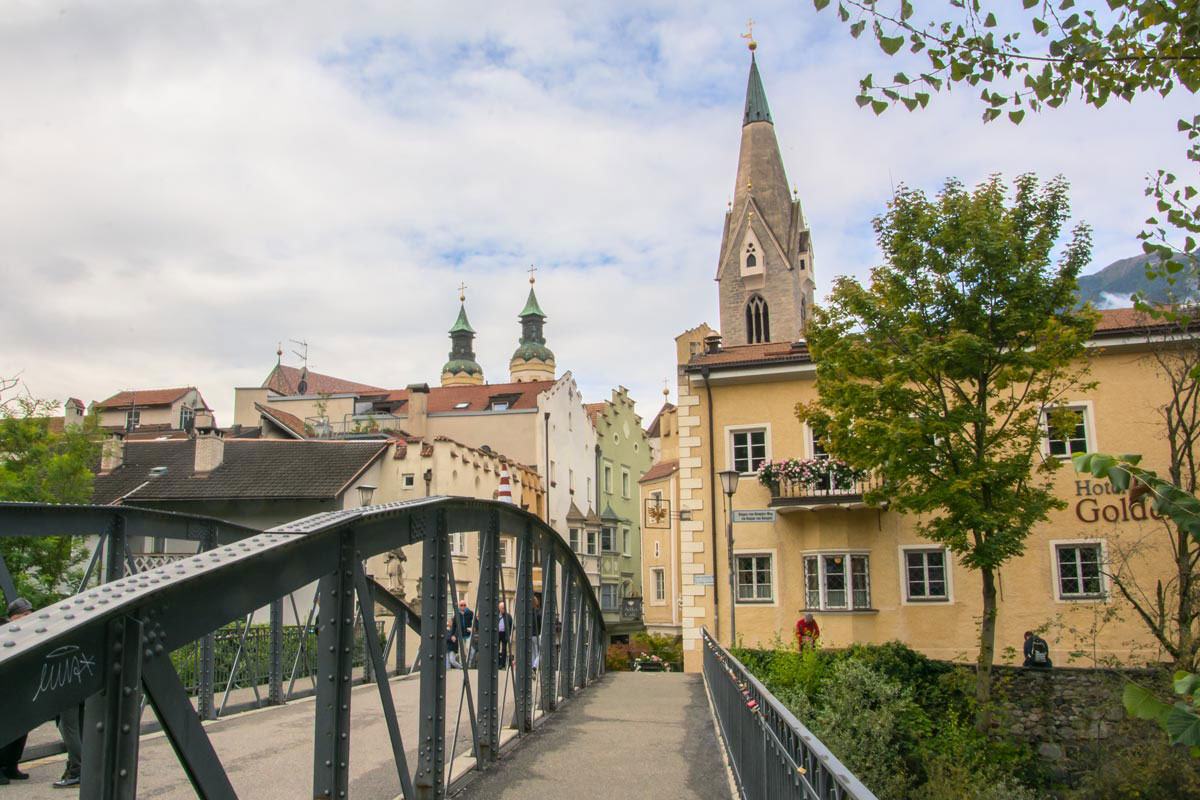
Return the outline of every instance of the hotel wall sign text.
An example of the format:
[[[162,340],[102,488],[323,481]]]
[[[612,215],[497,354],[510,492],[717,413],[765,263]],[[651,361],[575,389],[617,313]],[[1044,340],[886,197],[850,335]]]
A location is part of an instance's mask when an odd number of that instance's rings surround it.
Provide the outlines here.
[[[1119,492],[1107,481],[1076,480],[1075,485],[1077,498],[1074,508],[1076,518],[1085,523],[1143,521],[1149,519],[1161,519],[1161,515],[1151,507],[1149,500],[1130,504],[1127,492]]]

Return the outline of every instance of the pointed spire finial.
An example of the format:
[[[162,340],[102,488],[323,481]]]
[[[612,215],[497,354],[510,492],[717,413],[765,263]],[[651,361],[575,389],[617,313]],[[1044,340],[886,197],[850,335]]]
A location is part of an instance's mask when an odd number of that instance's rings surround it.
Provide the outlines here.
[[[468,288],[464,281],[464,283],[460,283],[460,287],[458,287],[460,292],[460,302],[465,302],[465,289]]]
[[[534,272],[536,271],[536,268],[532,263],[528,271],[530,274],[529,281],[532,286],[535,282]]]
[[[748,39],[748,48],[752,53],[756,50],[757,44],[753,37],[753,27],[755,22],[752,18],[747,21],[748,31],[746,34],[741,34],[741,38]]]

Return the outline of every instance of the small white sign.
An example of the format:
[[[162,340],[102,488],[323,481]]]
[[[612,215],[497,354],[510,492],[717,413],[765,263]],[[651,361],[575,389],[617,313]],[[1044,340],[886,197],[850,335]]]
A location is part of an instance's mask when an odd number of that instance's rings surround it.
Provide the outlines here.
[[[754,510],[734,510],[732,513],[732,521],[736,523],[752,523],[775,522],[777,518],[777,513],[775,509],[758,509]]]
[[[709,586],[714,585],[714,574],[696,574],[694,578],[694,585],[702,585]]]

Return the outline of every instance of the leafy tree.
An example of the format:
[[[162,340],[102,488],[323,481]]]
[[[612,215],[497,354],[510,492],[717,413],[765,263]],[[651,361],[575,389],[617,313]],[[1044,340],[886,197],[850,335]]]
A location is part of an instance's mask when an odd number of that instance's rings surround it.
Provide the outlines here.
[[[952,0],[943,18],[918,23],[912,0],[838,0],[837,13],[856,39],[868,28],[883,52],[917,60],[911,69],[877,81],[873,73],[861,79],[857,103],[880,114],[897,102],[910,111],[927,106],[932,94],[957,85],[979,89],[985,123],[1006,115],[1011,122],[1019,124],[1027,112],[1059,107],[1074,96],[1097,109],[1116,97],[1129,102],[1144,92],[1166,97],[1178,87],[1192,94],[1200,90],[1200,5],[1193,0],[1107,0],[1107,8],[1075,10],[1075,0],[1022,0],[1020,11],[1011,2],[998,6],[1000,17],[978,0]],[[1145,191],[1155,202],[1157,216],[1147,219],[1148,228],[1140,234],[1146,252],[1157,253],[1163,259],[1147,268],[1150,276],[1172,280],[1196,254],[1200,230],[1200,190],[1180,183],[1174,173],[1159,169]],[[1178,130],[1188,135],[1187,159],[1200,164],[1200,115],[1178,121]],[[830,6],[830,0],[813,0],[818,11]]]
[[[1073,461],[1077,470],[1109,481],[1118,492],[1130,492],[1130,502],[1143,502],[1148,499],[1155,510],[1169,519],[1194,542],[1200,543],[1200,501],[1193,492],[1186,491],[1171,481],[1158,476],[1156,472],[1140,466],[1141,456],[1089,453],[1074,456]],[[1180,699],[1173,704],[1163,702],[1150,690],[1133,683],[1127,684],[1124,694],[1124,703],[1130,715],[1157,721],[1167,733],[1171,743],[1190,747],[1193,755],[1200,757],[1200,676],[1186,670],[1175,672],[1173,689]]]
[[[1030,529],[1064,504],[1052,491],[1051,474],[1060,462],[1040,457],[1044,415],[1067,392],[1082,389],[1087,369],[1086,342],[1095,324],[1094,313],[1071,311],[1078,273],[1090,258],[1090,233],[1085,224],[1076,226],[1056,268],[1050,259],[1069,211],[1066,181],[1059,177],[1043,185],[1031,174],[1018,177],[1011,206],[1006,204],[1007,186],[996,176],[969,191],[952,179],[932,201],[920,192],[903,186],[873,227],[886,262],[872,272],[869,288],[846,276],[837,280],[827,304],[815,310],[806,334],[817,368],[818,402],[796,405],[797,416],[822,432],[829,452],[854,466],[874,471],[881,485],[867,499],[890,502],[898,511],[921,515],[916,527],[923,535],[950,548],[962,564],[981,573],[982,609],[976,689],[978,727],[988,727],[997,607],[996,570],[1009,559],[1022,553]],[[1066,415],[1053,415],[1055,427],[1067,427]]]
[[[93,474],[90,469],[99,456],[99,430],[95,416],[88,417],[81,427],[56,432],[51,429],[49,417],[58,407],[56,402],[16,396],[0,404],[0,500],[51,503],[87,503],[93,494]],[[86,553],[83,543],[78,537],[0,537],[0,552],[20,594],[39,607],[72,593],[81,575],[79,566]]]

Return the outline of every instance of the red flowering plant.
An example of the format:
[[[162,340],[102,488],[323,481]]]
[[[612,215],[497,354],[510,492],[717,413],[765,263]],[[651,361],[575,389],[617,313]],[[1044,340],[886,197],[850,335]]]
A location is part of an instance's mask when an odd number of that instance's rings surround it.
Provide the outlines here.
[[[862,480],[866,475],[865,471],[853,467],[838,459],[821,457],[819,458],[799,459],[791,458],[783,460],[763,462],[759,467],[758,480],[762,485],[775,490],[783,483],[810,486],[822,489],[848,489],[857,481]]]

